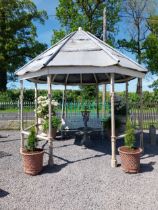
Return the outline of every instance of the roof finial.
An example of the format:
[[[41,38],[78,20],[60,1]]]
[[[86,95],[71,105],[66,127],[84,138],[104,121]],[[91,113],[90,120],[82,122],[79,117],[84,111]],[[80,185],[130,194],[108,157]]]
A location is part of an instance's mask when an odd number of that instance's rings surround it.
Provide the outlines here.
[[[80,27],[79,26],[78,31],[81,31],[82,29],[82,27]]]

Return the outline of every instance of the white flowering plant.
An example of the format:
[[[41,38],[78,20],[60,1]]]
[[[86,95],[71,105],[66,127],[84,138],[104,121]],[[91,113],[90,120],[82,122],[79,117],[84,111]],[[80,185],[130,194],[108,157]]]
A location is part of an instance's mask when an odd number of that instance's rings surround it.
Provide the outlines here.
[[[39,118],[47,119],[48,118],[49,106],[49,101],[47,96],[39,96],[37,100],[38,107],[37,108],[37,114]],[[55,115],[56,108],[57,108],[59,104],[58,103],[58,102],[52,99],[51,103],[52,107],[52,115]]]

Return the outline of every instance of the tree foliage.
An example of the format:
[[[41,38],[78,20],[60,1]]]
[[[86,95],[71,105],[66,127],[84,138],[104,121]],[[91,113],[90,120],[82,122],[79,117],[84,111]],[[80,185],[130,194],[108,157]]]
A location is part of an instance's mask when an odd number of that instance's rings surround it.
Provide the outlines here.
[[[78,29],[78,27],[82,27],[84,30],[89,31],[94,34],[99,38],[102,38],[102,30],[103,32],[102,26],[102,22],[103,10],[106,5],[107,15],[107,36],[110,43],[114,42],[114,36],[117,31],[116,26],[116,24],[119,20],[118,12],[119,14],[120,8],[121,0],[105,0],[107,1],[99,0],[59,0],[59,5],[56,10],[57,19],[58,19],[61,25],[62,29],[58,31],[54,31],[54,33],[52,39],[52,43],[53,43],[60,39],[66,34],[72,31],[74,31]]]
[[[107,40],[110,44],[114,44],[115,38],[114,38],[117,32],[117,29],[116,24],[119,20],[119,18],[118,14],[120,10],[120,7],[122,0],[108,0],[102,1],[104,0],[59,0],[59,5],[56,10],[57,19],[58,19],[61,25],[61,29],[59,31],[55,30],[54,31],[52,39],[52,43],[54,43],[58,41],[62,38],[67,34],[78,29],[78,27],[82,27],[83,29],[92,33],[98,37],[98,38],[102,39],[103,35],[103,10],[106,6],[107,16]],[[94,86],[84,86],[81,88],[83,94],[82,99],[85,100],[93,100],[96,94],[96,87]]]
[[[38,11],[34,3],[30,0],[0,0],[0,75],[1,81],[0,86],[0,90],[6,90],[7,79],[13,79],[15,70],[26,63],[30,59],[34,57],[39,53],[44,50],[46,46],[40,43],[36,40],[37,33],[36,32],[36,28],[33,21],[38,21],[43,25],[46,18],[47,20],[47,15],[45,11]]]
[[[150,32],[146,39],[144,43],[144,47],[146,50],[144,56],[144,60],[148,68],[153,75],[158,75],[158,16],[151,16],[149,20],[148,21],[148,26],[150,30]],[[153,90],[157,90],[158,88],[158,80],[155,79],[155,80],[151,86],[149,86],[155,89]]]
[[[145,60],[147,64],[147,65],[151,72],[155,74],[155,73],[158,74],[158,18],[157,16],[153,16],[149,18],[148,25],[150,30],[150,34],[147,37],[147,38],[144,43],[144,46],[146,50],[145,56]]]
[[[149,28],[147,22],[148,18],[154,11],[155,0],[147,1],[149,0],[127,0],[125,1],[124,1],[122,10],[126,17],[126,19],[128,23],[127,29],[128,33],[128,37],[118,41],[119,45],[119,46],[132,53],[135,54],[136,57],[139,63],[141,63],[143,59],[144,47],[144,41],[145,41],[149,31]]]
[[[144,45],[145,41],[149,31],[149,27],[148,26],[147,21],[151,14],[155,12],[156,1],[154,0],[149,0],[151,1],[145,0],[125,0],[123,4],[123,12],[127,17],[129,37],[128,39],[124,38],[124,39],[118,41],[119,46],[130,52],[135,55],[137,60],[140,64],[143,62],[144,58],[143,58],[145,50]],[[140,93],[140,79],[138,79],[137,88],[138,93]]]

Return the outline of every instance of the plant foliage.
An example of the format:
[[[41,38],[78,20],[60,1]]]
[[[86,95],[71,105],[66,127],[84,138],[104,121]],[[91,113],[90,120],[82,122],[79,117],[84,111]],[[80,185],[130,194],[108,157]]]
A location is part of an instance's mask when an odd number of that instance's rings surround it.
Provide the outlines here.
[[[33,22],[38,21],[43,25],[47,17],[47,13],[44,11],[38,11],[36,6],[32,0],[0,0],[0,75],[1,81],[0,86],[0,90],[6,90],[6,85],[8,80],[11,80],[15,79],[14,74],[15,70],[23,65],[42,51],[46,48],[46,45],[39,43],[36,39],[37,35],[36,28]]]
[[[136,139],[135,140],[135,135],[134,130],[132,126],[131,120],[129,118],[126,123],[125,139],[125,146],[126,146],[131,149],[134,148]]]
[[[59,117],[55,116],[52,116],[52,125],[51,123],[53,129],[54,128],[59,128],[60,124],[61,126],[61,121]],[[49,119],[47,119],[44,121],[43,128],[44,132],[47,132],[49,128]]]
[[[37,140],[36,135],[35,128],[32,128],[30,131],[30,133],[28,137],[27,142],[26,149],[29,151],[35,151],[36,150]]]
[[[84,30],[89,31],[94,34],[99,38],[102,38],[102,24],[103,10],[106,6],[107,16],[107,36],[109,43],[113,43],[114,41],[115,34],[117,31],[116,23],[118,22],[120,18],[119,18],[118,14],[120,10],[121,2],[123,1],[119,0],[107,0],[109,1],[97,0],[94,1],[90,0],[59,0],[59,4],[56,10],[57,19],[58,19],[62,27],[62,29],[58,31],[56,29],[54,32],[52,40],[52,43],[54,43],[70,32],[78,29],[78,27],[82,27]]]

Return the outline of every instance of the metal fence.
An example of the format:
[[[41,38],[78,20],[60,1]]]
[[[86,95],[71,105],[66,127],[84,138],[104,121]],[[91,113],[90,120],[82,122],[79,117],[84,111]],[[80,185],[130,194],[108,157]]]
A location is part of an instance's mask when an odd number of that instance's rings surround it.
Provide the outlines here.
[[[155,102],[151,103],[147,103],[147,102],[143,104],[143,108],[141,111],[140,106],[140,104],[138,103],[134,103],[130,104],[130,110],[129,108],[130,117],[134,126],[137,128],[141,127],[140,126],[141,114],[142,111],[143,117],[143,129],[149,129],[150,126],[153,125],[158,129],[158,103]]]
[[[19,101],[13,102],[8,101],[6,102],[0,102],[0,130],[7,129],[19,129],[20,127],[20,103]],[[24,105],[24,122],[25,126],[31,125],[30,124],[30,123],[34,118],[34,102],[25,102]]]
[[[83,125],[83,121],[81,112],[85,109],[85,107],[90,111],[90,115],[88,123],[88,126],[97,128],[101,126],[101,120],[104,116],[103,117],[102,109],[103,107],[101,103],[99,103],[98,108],[98,113],[97,110],[97,104],[93,102],[89,103],[67,103],[64,107],[66,118],[66,123],[69,127],[73,129],[73,128],[82,127]],[[17,125],[19,129],[20,123],[20,105],[19,101],[13,102],[8,102],[0,102],[0,129],[3,129],[4,125],[8,126],[8,129],[12,127],[14,121]],[[158,103],[152,102],[154,103],[147,103],[143,104],[143,111],[142,109],[143,117],[143,128],[145,129],[149,129],[150,125],[154,125],[158,130]],[[139,129],[140,123],[140,116],[141,112],[139,103],[130,103],[129,106],[129,111],[130,117],[134,126]],[[30,101],[28,102],[24,102],[24,121],[26,126],[32,121],[34,120],[34,106],[35,108],[34,102]],[[110,115],[110,103],[107,103],[103,106],[106,111],[106,115]],[[62,104],[60,104],[57,110],[58,117],[62,115]]]
[[[82,111],[86,108],[90,111],[89,121],[88,122],[88,126],[97,128],[101,127],[102,112],[102,108],[103,108],[101,103],[98,104],[98,110],[97,108],[97,104],[93,102],[89,102],[91,103],[66,103],[64,106],[65,120],[66,125],[71,129],[74,129],[79,127],[83,127]],[[11,126],[11,122],[13,126],[13,120],[15,124],[16,122],[16,127],[20,128],[20,105],[19,101],[15,102],[0,102],[0,129],[3,129],[5,123],[8,127]],[[24,122],[25,126],[28,126],[34,119],[34,110],[35,106],[34,102],[24,102],[23,107],[23,112]],[[63,108],[61,103],[59,105],[56,111],[58,116],[62,116],[62,112]],[[104,105],[105,110],[106,108],[106,113],[110,113],[110,107],[108,103]]]

